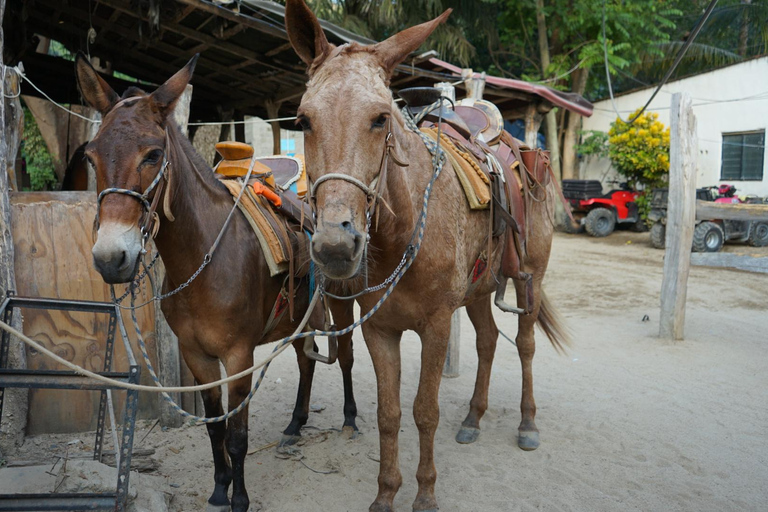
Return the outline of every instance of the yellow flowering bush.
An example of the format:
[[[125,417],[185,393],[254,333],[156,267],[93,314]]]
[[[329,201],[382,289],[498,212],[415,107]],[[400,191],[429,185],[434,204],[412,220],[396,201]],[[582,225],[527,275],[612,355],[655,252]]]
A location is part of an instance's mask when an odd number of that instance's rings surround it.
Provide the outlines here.
[[[646,113],[637,118],[632,124],[628,124],[619,119],[614,122],[609,131],[609,155],[613,165],[619,173],[626,177],[629,184],[634,188],[639,184],[644,185],[646,190],[663,185],[667,180],[669,169],[670,130],[658,121],[658,115],[654,113]],[[637,111],[629,118],[631,119],[636,115]]]

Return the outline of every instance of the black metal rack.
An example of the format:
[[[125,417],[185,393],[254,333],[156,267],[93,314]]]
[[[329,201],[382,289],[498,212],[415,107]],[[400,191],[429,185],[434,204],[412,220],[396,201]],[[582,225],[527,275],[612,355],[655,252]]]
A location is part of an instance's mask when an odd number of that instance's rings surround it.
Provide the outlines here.
[[[0,494],[0,512],[37,511],[111,510],[123,512],[126,508],[129,485],[130,468],[138,400],[138,391],[127,390],[117,479],[115,492],[95,494],[89,493],[5,494]],[[119,306],[110,303],[39,298],[18,297],[9,291],[0,308],[0,316],[6,324],[10,324],[14,308],[22,308],[99,313],[110,315],[103,370],[99,374],[122,382],[139,384],[140,368],[136,362],[123,322]],[[11,334],[3,330],[0,342],[0,422],[2,417],[5,388],[46,388],[101,391],[93,459],[101,462],[107,404],[107,390],[120,388],[79,375],[72,371],[24,370],[7,368]],[[112,372],[115,335],[117,328],[124,343],[129,365],[128,372]]]

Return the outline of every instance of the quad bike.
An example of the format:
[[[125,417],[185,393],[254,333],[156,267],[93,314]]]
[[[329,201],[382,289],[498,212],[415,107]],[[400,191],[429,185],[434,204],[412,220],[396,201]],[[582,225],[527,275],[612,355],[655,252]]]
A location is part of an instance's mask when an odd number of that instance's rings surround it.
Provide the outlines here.
[[[697,221],[694,230],[692,247],[695,252],[719,252],[726,241],[747,242],[751,245],[757,247],[768,246],[768,222],[760,221],[741,221],[714,219],[715,220]],[[667,199],[668,193],[667,189],[655,189],[652,197],[649,218],[654,223],[650,231],[651,246],[662,250],[665,246]],[[728,204],[738,204],[744,202],[735,194],[736,190],[735,186],[723,184],[718,187],[709,187],[697,190],[697,200],[709,201]],[[762,202],[758,198],[749,202]]]
[[[569,222],[565,223],[567,232],[576,233],[584,229],[591,235],[597,237],[605,237],[613,232],[617,224],[630,224],[632,228],[638,231],[644,231],[645,225],[640,216],[638,207],[635,201],[640,194],[628,187],[627,183],[621,183],[619,188],[603,194],[601,182],[596,180],[563,180],[563,194],[570,204],[574,218],[580,226],[574,226]]]

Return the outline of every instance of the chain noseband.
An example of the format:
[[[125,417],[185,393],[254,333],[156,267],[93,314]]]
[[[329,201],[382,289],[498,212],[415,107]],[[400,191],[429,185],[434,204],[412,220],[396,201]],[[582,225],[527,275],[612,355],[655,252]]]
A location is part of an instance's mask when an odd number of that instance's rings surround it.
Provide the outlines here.
[[[163,187],[161,181],[165,178],[163,183],[168,181],[166,175],[170,162],[168,158],[168,153],[170,146],[168,130],[166,127],[165,134],[166,142],[162,165],[153,180],[143,193],[139,193],[133,190],[116,187],[107,188],[101,191],[97,198],[97,209],[95,221],[95,229],[98,230],[100,223],[100,215],[101,203],[106,196],[114,193],[126,195],[135,199],[140,202],[144,211],[140,226],[142,238],[142,249],[151,234],[154,237],[159,226],[156,210]],[[157,193],[151,200],[149,196],[158,187]]]

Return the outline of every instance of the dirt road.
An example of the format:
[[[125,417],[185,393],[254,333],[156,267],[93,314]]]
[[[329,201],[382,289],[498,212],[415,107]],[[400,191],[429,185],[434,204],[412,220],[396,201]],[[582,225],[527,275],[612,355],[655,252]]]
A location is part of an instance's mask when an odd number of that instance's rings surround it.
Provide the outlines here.
[[[462,321],[461,377],[443,380],[440,397],[441,419],[436,441],[437,493],[441,511],[708,511],[768,511],[768,275],[699,268],[691,270],[685,342],[662,341],[657,338],[663,252],[647,247],[647,234],[620,232],[600,241],[586,236],[557,235],[545,288],[572,330],[574,342],[567,356],[558,356],[541,334],[534,363],[535,391],[542,445],[536,452],[523,452],[516,447],[520,392],[520,365],[514,345],[500,338],[491,384],[490,408],[482,422],[481,438],[473,445],[458,445],[453,438],[467,410],[476,368],[473,331],[466,316]],[[366,511],[376,494],[378,448],[375,383],[371,362],[361,337],[356,334],[355,382],[362,434],[357,440],[346,440],[335,430],[342,424],[342,388],[339,367],[318,366],[312,403],[322,412],[311,413],[301,460],[276,458],[274,447],[248,456],[246,470],[253,511]],[[213,482],[210,451],[204,427],[186,427],[177,431],[153,432],[143,443],[157,448],[161,474],[178,487],[171,507],[180,512],[203,510]],[[270,368],[265,385],[251,406],[251,448],[274,442],[289,422],[298,376],[293,356],[285,355]],[[403,418],[400,439],[401,466],[404,482],[395,502],[397,511],[410,511],[415,496],[418,435],[410,412],[419,370],[419,341],[411,332],[403,338]],[[513,338],[516,332],[516,317],[496,312],[499,327]],[[756,252],[742,247],[736,252]]]

